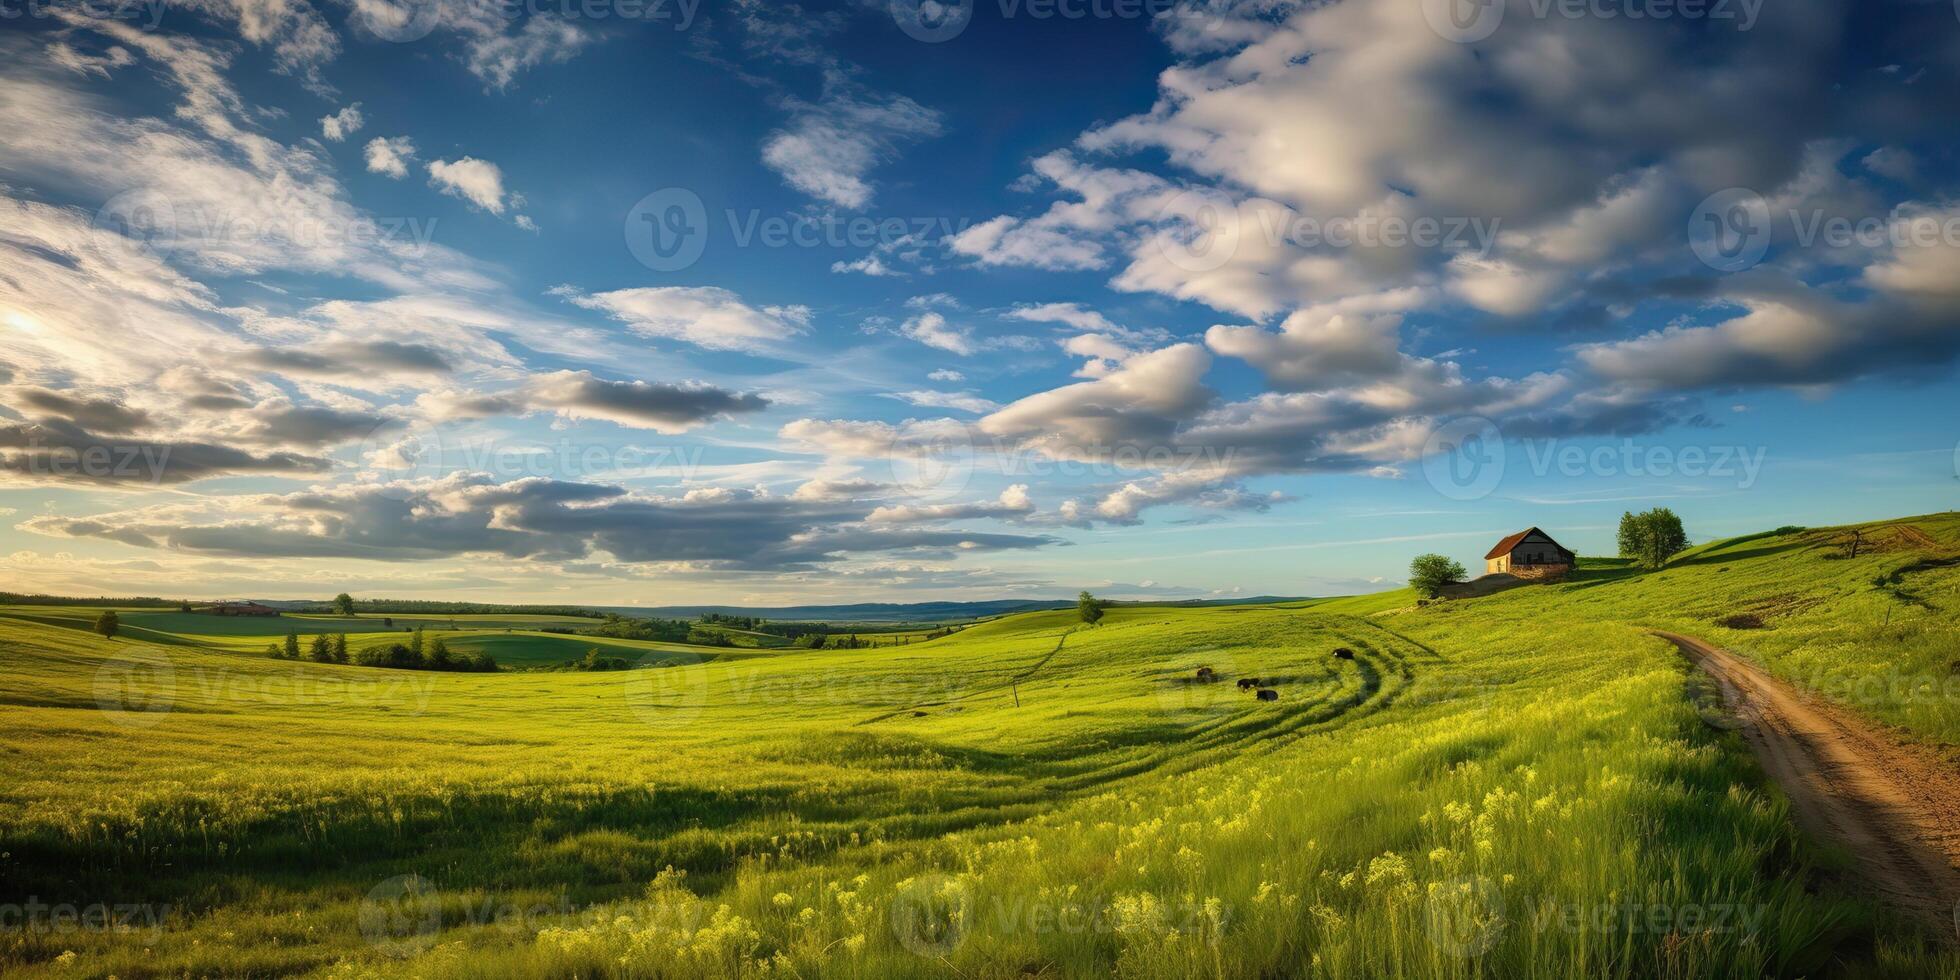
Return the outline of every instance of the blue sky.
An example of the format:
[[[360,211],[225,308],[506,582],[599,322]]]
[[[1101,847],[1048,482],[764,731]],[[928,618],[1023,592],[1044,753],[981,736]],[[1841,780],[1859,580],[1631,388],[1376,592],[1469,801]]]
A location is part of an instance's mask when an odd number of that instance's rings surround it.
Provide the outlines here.
[[[1083,587],[1122,597],[1341,593],[1399,586],[1414,553],[1439,550],[1474,566],[1496,536],[1536,523],[1582,553],[1607,553],[1621,510],[1673,506],[1695,538],[1948,509],[1955,493],[1960,238],[1951,107],[1960,74],[1960,18],[1948,3],[1735,2],[1658,20],[1647,0],[1595,4],[1387,2],[840,4],[251,0],[157,4],[13,4],[0,33],[0,566],[0,588],[61,593],[297,597],[338,592],[501,601],[754,604],[1065,595]]]

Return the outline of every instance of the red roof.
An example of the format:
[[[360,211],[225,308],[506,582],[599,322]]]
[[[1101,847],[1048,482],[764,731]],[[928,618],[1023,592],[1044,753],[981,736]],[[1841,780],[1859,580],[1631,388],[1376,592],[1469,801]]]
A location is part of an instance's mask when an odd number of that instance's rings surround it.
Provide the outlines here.
[[[1543,536],[1549,541],[1564,555],[1572,555],[1570,551],[1564,548],[1538,527],[1533,526],[1503,539],[1484,556],[1488,560],[1511,552],[1517,545],[1534,532]]]

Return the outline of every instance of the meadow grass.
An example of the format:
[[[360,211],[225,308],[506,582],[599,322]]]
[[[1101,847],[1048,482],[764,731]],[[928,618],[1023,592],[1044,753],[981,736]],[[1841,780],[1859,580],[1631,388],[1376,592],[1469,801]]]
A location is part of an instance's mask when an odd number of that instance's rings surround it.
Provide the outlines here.
[[[1118,607],[1092,629],[1066,611],[1005,617],[939,640],[868,650],[677,650],[661,666],[616,673],[442,674],[266,660],[261,636],[108,641],[51,621],[0,616],[0,743],[10,776],[0,787],[0,902],[132,905],[160,917],[121,929],[51,928],[0,931],[0,967],[33,975],[800,976],[1788,976],[1842,973],[1960,975],[1953,957],[1842,886],[1842,857],[1803,840],[1733,734],[1707,724],[1685,661],[1646,629],[1673,628],[1734,646],[1793,678],[1825,662],[1870,713],[1929,741],[1952,745],[1960,699],[1868,679],[1949,669],[1960,524],[1945,516],[1902,522],[1914,533],[1853,559],[1832,557],[1838,532],[1806,532],[1706,546],[1656,574],[1592,562],[1569,582],[1426,606],[1406,592],[1262,607]],[[1761,610],[1762,629],[1713,626],[1741,607]],[[1252,676],[1281,695],[1259,703],[1234,682]]]

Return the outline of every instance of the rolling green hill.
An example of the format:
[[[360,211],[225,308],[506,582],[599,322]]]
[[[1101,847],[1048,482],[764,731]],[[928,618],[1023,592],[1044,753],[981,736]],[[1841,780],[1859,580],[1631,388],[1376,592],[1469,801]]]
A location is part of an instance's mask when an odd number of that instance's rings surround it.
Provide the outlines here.
[[[931,642],[865,650],[646,650],[663,665],[613,673],[446,674],[276,661],[257,655],[267,636],[223,634],[175,613],[130,613],[131,636],[107,642],[82,630],[95,611],[0,611],[0,873],[6,892],[55,903],[128,905],[158,914],[156,927],[19,931],[0,952],[0,969],[32,975],[799,976],[1706,976],[1955,973],[1960,964],[1922,932],[1837,884],[1845,857],[1803,839],[1733,733],[1709,724],[1688,664],[1649,627],[1706,636],[1935,745],[1960,745],[1960,698],[1947,693],[1960,621],[1960,518],[1944,515],[1866,526],[1855,558],[1845,529],[1766,534],[1698,547],[1659,573],[1588,561],[1568,582],[1426,605],[1407,592],[1254,606],[1116,608],[1091,629],[1065,609],[1004,617]],[[539,660],[571,659],[597,643],[488,623],[449,643],[566,643]],[[1259,702],[1235,682],[1255,678],[1278,699]]]

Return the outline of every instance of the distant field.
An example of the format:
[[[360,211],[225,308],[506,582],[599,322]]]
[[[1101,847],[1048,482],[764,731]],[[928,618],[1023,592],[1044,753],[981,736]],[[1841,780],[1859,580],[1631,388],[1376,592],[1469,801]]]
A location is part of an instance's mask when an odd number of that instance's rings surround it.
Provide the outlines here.
[[[358,614],[354,616],[286,614],[276,617],[226,617],[203,613],[157,612],[119,613],[129,625],[177,634],[207,636],[282,636],[293,630],[305,634],[404,631],[419,627],[442,629],[452,625],[475,629],[537,629],[548,626],[579,628],[593,626],[598,620],[585,618],[533,615],[386,616],[379,614]]]
[[[267,636],[186,633],[111,641],[0,609],[0,872],[15,895],[173,906],[158,929],[22,933],[0,952],[0,971],[30,975],[695,977],[700,976],[1684,977],[1960,974],[1954,955],[1841,885],[1846,861],[1803,838],[1735,735],[1714,723],[1687,663],[1647,627],[1709,635],[1787,675],[1845,685],[1856,706],[1934,744],[1960,745],[1960,699],[1870,679],[1951,677],[1960,598],[1960,519],[1914,518],[1850,559],[1839,531],[1803,531],[1706,545],[1658,574],[1590,562],[1569,582],[1426,606],[1404,592],[1272,606],[1118,608],[1092,629],[1065,611],[1008,616],[939,640],[857,651],[686,649],[603,640],[673,664],[615,673],[444,674],[276,661],[257,655]],[[501,627],[438,634],[513,660],[572,660],[595,642]],[[1260,703],[1235,683],[1254,677],[1280,699]],[[1741,609],[1761,620],[1746,630],[1717,625]]]

